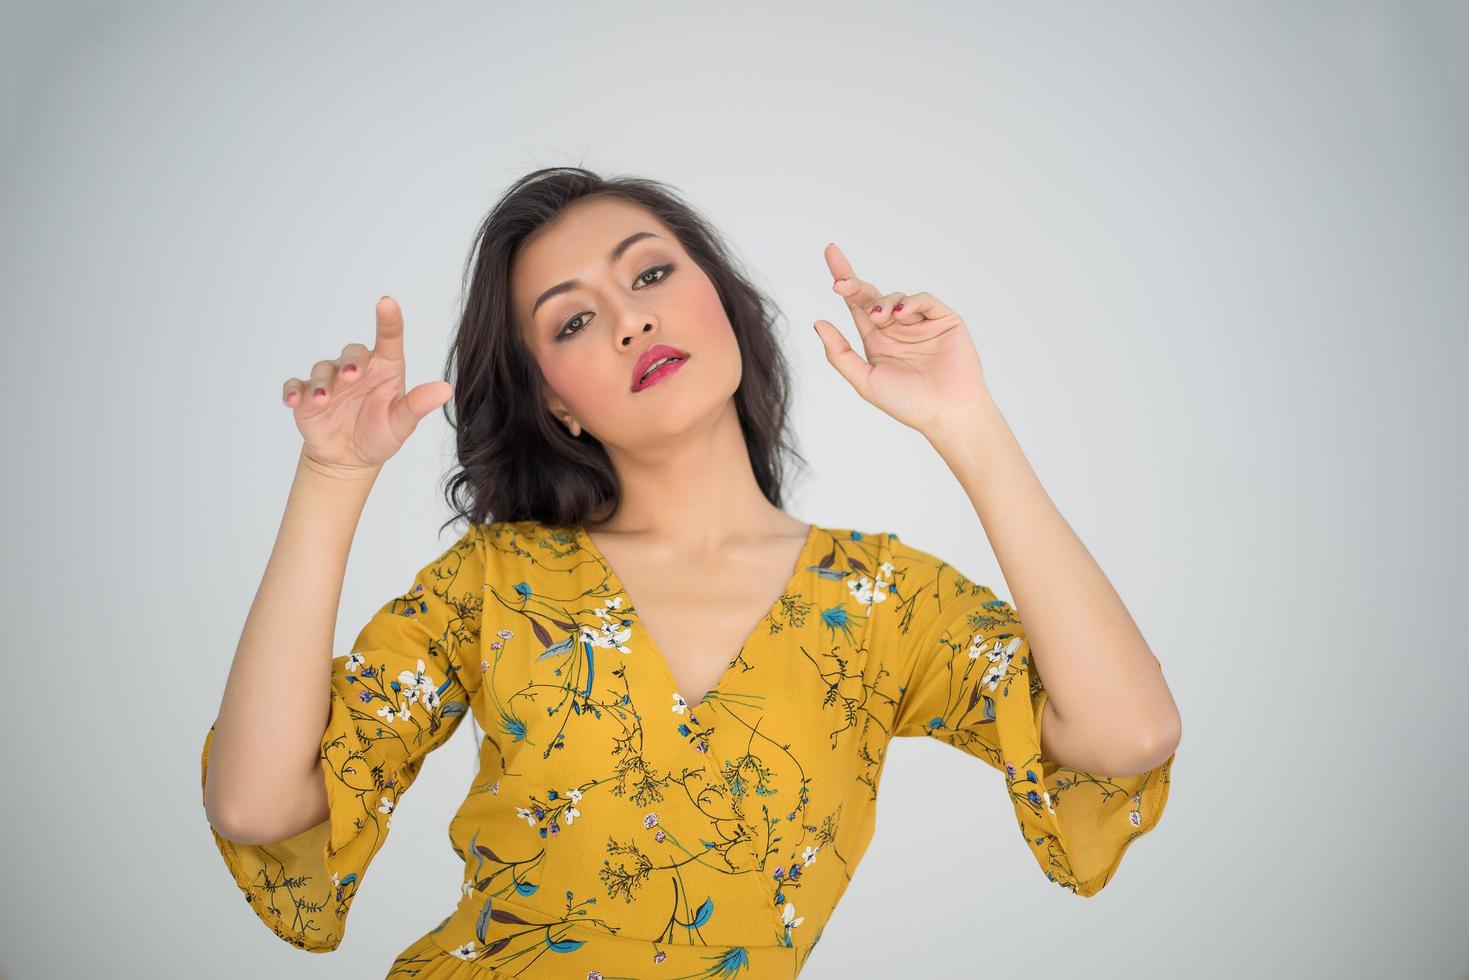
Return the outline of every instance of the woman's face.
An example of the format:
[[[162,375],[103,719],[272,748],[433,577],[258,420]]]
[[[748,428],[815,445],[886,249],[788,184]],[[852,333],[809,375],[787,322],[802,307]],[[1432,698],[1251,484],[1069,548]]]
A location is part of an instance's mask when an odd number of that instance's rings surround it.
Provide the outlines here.
[[[740,383],[742,363],[734,332],[713,284],[661,221],[642,207],[623,199],[595,197],[578,201],[524,244],[511,265],[511,301],[521,332],[548,385],[548,408],[564,426],[568,416],[608,447],[636,449],[713,420],[725,408]],[[687,360],[655,384],[635,390],[635,368],[640,354],[660,343],[688,352]],[[629,237],[640,232],[652,233],[626,246],[609,265],[609,254]],[[555,286],[574,278],[581,283],[543,298]]]

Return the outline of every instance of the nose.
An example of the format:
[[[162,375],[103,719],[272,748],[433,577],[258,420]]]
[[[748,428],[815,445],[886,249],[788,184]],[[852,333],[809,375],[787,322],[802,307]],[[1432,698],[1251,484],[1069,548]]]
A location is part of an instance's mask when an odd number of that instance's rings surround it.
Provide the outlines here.
[[[620,347],[627,348],[632,344],[638,335],[651,331],[654,324],[650,321],[644,323],[641,328],[630,333],[625,334],[619,339]]]

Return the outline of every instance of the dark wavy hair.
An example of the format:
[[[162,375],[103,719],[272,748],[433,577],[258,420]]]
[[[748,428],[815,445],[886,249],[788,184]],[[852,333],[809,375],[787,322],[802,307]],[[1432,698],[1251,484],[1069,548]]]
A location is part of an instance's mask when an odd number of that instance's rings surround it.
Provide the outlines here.
[[[572,203],[593,196],[615,196],[644,207],[664,223],[713,282],[737,339],[744,369],[734,400],[756,481],[765,497],[777,507],[783,506],[786,456],[805,469],[806,462],[788,438],[789,368],[773,328],[779,309],[742,273],[714,229],[668,185],[651,179],[626,176],[605,178],[585,168],[545,167],[521,177],[505,192],[482,221],[465,267],[462,311],[445,367],[445,377],[455,392],[443,410],[456,434],[458,468],[451,472],[445,494],[455,514],[439,530],[462,518],[473,524],[532,520],[556,527],[582,522],[594,514],[615,512],[620,501],[619,483],[603,444],[585,429],[575,438],[552,416],[545,402],[546,382],[517,325],[511,302],[510,269],[519,247],[539,228],[561,215]]]

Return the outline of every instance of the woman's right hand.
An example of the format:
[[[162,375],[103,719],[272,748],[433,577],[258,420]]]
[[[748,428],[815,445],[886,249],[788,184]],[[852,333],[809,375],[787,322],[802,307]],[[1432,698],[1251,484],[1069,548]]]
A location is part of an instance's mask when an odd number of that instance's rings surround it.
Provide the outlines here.
[[[303,457],[309,463],[333,475],[358,476],[377,472],[398,450],[423,418],[453,397],[453,388],[445,381],[429,381],[405,393],[402,312],[395,300],[385,296],[376,305],[376,346],[370,351],[360,343],[347,344],[338,358],[313,364],[308,383],[292,377],[283,388],[283,401],[292,408],[299,431],[304,438]]]

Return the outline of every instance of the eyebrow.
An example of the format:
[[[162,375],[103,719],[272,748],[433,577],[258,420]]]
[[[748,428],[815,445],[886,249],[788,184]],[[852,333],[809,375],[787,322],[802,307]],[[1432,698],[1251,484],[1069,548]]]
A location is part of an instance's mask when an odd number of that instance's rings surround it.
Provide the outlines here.
[[[653,232],[645,231],[639,231],[630,235],[618,243],[610,252],[607,259],[608,265],[615,264],[626,251],[635,243],[645,238],[661,238]],[[556,296],[574,289],[582,285],[581,280],[571,279],[551,287],[541,294],[534,304],[531,312],[532,318],[543,303]]]

